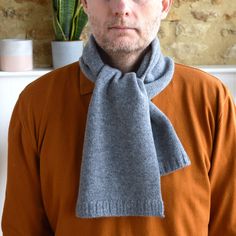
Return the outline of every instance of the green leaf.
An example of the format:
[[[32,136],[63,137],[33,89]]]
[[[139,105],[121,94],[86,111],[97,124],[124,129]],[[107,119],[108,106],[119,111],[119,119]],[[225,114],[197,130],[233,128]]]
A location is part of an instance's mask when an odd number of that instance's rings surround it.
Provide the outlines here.
[[[78,0],[59,0],[59,9],[58,14],[59,18],[58,19],[65,36],[68,41],[70,38],[71,27],[72,21],[74,15]]]
[[[59,22],[57,18],[57,15],[54,11],[53,18],[53,24],[55,35],[56,40],[60,41],[64,41],[67,40],[65,35]]]
[[[72,28],[70,39],[71,40],[80,40],[80,37],[85,26],[86,26],[88,19],[88,18],[85,12],[84,11],[82,4],[80,4],[73,19]]]
[[[87,16],[84,11],[81,3],[80,0],[52,0],[53,16],[53,25],[55,33],[56,39],[57,40],[79,40],[82,32],[88,20]]]
[[[53,11],[57,11],[58,7],[58,0],[52,0],[53,5],[52,3],[53,7]]]

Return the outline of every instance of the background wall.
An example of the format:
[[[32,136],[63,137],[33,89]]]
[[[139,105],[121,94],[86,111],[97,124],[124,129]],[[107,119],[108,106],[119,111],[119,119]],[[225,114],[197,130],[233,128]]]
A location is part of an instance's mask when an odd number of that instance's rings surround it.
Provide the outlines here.
[[[194,65],[229,64],[236,64],[236,0],[174,0],[174,4],[169,15],[168,19],[163,22],[159,34],[164,54],[172,56],[178,62]],[[34,62],[36,67],[46,67],[51,66],[51,49],[50,42],[54,37],[52,25],[51,8],[51,0],[0,0],[0,38],[29,38],[34,40]],[[86,40],[86,33],[82,36]]]

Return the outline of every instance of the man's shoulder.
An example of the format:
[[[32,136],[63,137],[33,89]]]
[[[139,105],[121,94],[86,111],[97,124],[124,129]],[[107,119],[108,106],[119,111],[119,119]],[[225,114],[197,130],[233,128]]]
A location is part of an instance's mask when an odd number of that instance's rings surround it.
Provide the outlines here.
[[[213,75],[195,67],[190,66],[182,64],[176,63],[175,65],[174,82],[180,86],[183,87],[188,90],[197,91],[204,91],[216,96],[220,94],[225,95],[229,92],[225,85],[223,84],[221,80]]]
[[[71,64],[52,71],[40,77],[29,84],[22,91],[19,96],[18,101],[22,110],[21,115],[24,113],[29,114],[34,114],[35,117],[41,117],[44,112],[55,111],[61,107],[65,106],[77,93],[77,89],[79,85],[79,69],[78,62]]]
[[[175,76],[183,80],[187,80],[188,83],[194,83],[198,82],[203,83],[208,83],[216,85],[221,86],[222,82],[216,77],[200,69],[195,67],[182,64],[178,63],[175,63]]]
[[[28,97],[35,96],[42,97],[47,93],[53,93],[63,88],[65,85],[67,83],[74,79],[77,80],[79,76],[79,67],[78,62],[76,62],[54,70],[38,78],[26,86],[21,93],[21,96],[30,96]]]

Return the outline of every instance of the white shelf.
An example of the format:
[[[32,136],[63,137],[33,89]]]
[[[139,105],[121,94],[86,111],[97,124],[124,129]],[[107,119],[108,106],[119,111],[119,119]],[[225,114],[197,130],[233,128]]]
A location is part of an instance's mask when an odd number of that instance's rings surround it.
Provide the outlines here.
[[[30,71],[16,72],[10,72],[0,71],[0,78],[10,78],[15,77],[13,78],[20,77],[39,77],[53,70],[52,68],[36,68]]]
[[[236,73],[236,65],[198,65],[200,66],[195,66],[195,67],[203,70],[209,73]]]
[[[53,68],[36,68],[30,71],[18,72],[10,72],[0,71],[0,77],[33,77],[38,77],[49,72],[53,70]],[[236,73],[236,65],[199,65],[197,66],[193,66],[195,67],[203,70],[209,73]]]
[[[53,68],[36,68],[30,71],[18,72],[10,72],[0,71],[0,77],[14,77],[35,76],[37,77],[47,73],[53,70]],[[199,65],[197,66],[193,66],[195,67],[203,70],[209,73],[236,73],[236,65]]]

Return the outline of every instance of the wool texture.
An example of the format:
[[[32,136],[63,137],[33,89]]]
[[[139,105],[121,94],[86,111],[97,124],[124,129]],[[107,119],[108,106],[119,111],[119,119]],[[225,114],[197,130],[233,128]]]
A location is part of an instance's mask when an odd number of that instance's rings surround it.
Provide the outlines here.
[[[173,172],[190,164],[190,160],[173,127],[167,116],[152,103],[151,99],[160,93],[171,81],[174,71],[174,63],[172,59],[162,55],[157,37],[152,41],[149,48],[136,72],[123,73],[119,70],[104,63],[100,56],[95,38],[91,35],[79,61],[81,69],[88,79],[95,83],[88,110],[84,140],[78,197],[76,207],[76,216],[83,218],[122,216],[153,216],[164,217],[164,206],[161,193],[161,176]]]

